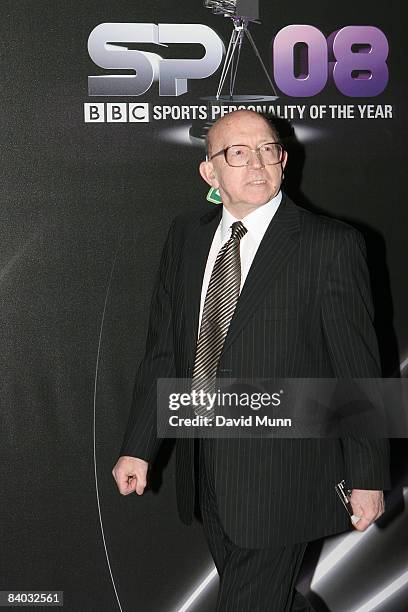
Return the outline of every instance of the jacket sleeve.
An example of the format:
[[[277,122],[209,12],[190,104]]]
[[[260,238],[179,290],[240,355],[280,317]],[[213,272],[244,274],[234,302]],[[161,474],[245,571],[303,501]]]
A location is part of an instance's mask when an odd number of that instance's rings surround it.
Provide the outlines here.
[[[149,321],[145,353],[137,371],[128,422],[120,452],[120,456],[126,455],[143,459],[149,462],[153,461],[163,440],[157,437],[157,378],[175,378],[175,372],[173,346],[173,332],[170,293],[173,253],[172,239],[174,222],[169,231],[163,250],[151,300]]]
[[[373,308],[368,271],[366,261],[366,251],[364,239],[360,233],[350,228],[329,268],[327,280],[322,300],[322,322],[335,377],[339,379],[366,378],[377,378],[381,376],[380,361],[377,340],[373,324]],[[391,488],[389,468],[389,441],[385,438],[370,439],[350,436],[342,438],[345,467],[345,479],[348,487],[362,489],[382,490]]]

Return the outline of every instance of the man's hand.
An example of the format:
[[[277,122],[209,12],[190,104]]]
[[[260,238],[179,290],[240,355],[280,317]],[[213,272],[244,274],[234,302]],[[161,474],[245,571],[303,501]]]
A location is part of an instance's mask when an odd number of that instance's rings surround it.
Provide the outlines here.
[[[142,495],[146,486],[148,463],[142,459],[129,456],[121,456],[117,462],[112,471],[113,476],[115,480],[119,490],[122,495],[127,495],[135,491],[138,495]]]
[[[384,513],[384,499],[382,491],[353,489],[350,498],[354,515],[361,517],[357,523],[353,523],[356,530],[361,531],[365,531],[368,527],[372,523]]]

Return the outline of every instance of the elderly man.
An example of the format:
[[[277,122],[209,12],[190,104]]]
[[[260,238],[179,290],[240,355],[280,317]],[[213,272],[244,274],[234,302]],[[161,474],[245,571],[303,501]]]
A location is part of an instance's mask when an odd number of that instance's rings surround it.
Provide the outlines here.
[[[182,214],[173,223],[166,240],[153,297],[145,356],[138,370],[131,413],[119,460],[112,471],[121,494],[144,493],[148,464],[153,461],[161,441],[156,436],[155,386],[157,378],[213,378],[218,375],[239,378],[336,378],[375,377],[380,376],[378,350],[372,323],[373,312],[362,236],[349,225],[301,209],[280,191],[287,155],[272,124],[262,116],[250,111],[234,111],[216,122],[207,135],[207,158],[200,166],[200,174],[209,185],[220,190],[222,207]],[[205,535],[220,576],[217,610],[236,612],[310,610],[306,601],[294,589],[307,541],[348,529],[350,521],[335,492],[335,484],[344,478],[352,491],[351,500],[354,513],[360,517],[355,529],[364,530],[383,513],[383,489],[389,487],[389,465],[387,441],[349,438],[341,439],[200,439],[200,478],[197,484],[194,472],[194,439],[177,440],[176,457],[177,494],[180,517],[188,524],[192,520],[195,496],[198,489]]]

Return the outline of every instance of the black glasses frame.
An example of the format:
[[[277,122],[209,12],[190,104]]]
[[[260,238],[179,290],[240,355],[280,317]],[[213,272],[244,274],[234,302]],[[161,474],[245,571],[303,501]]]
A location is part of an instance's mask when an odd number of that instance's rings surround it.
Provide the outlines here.
[[[245,167],[249,162],[245,164],[237,166],[231,165],[227,160],[227,153],[229,149],[233,147],[242,146],[248,148],[252,152],[256,153],[259,159],[263,164],[268,165],[276,165],[282,162],[283,154],[285,150],[280,142],[268,142],[260,145],[255,149],[251,149],[248,145],[240,144],[229,145],[229,146],[215,153],[208,158],[208,161],[210,161],[215,157],[224,154],[224,158],[227,164],[231,167]],[[265,164],[260,153],[260,149],[265,146],[270,144],[277,145],[280,149],[280,157],[279,161],[271,163]]]

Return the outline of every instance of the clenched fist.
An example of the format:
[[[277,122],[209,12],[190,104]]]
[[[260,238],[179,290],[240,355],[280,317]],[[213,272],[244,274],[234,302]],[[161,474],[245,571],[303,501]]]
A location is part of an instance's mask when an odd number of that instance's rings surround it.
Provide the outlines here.
[[[146,486],[147,477],[148,463],[142,459],[129,456],[121,456],[112,470],[112,473],[118,487],[119,491],[122,495],[127,495],[135,491],[138,495],[142,495]]]
[[[361,518],[358,522],[354,524],[355,529],[359,531],[364,531],[378,518],[384,513],[384,499],[382,491],[372,490],[365,490],[353,489],[350,499],[354,514]]]

